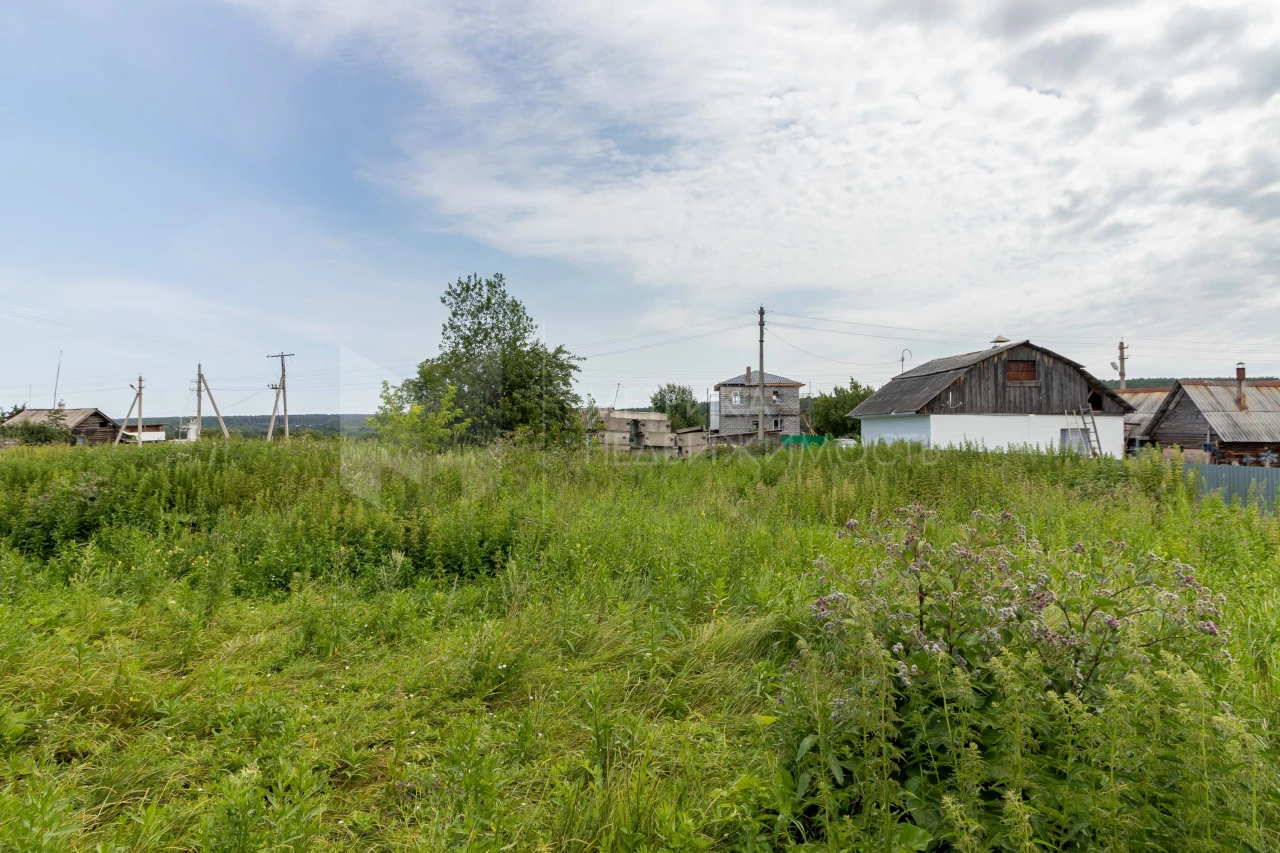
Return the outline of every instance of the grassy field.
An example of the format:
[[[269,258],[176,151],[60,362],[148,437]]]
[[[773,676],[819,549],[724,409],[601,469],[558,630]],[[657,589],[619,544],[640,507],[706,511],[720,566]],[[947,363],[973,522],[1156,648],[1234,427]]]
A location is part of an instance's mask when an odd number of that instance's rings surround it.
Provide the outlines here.
[[[1193,498],[1193,489],[1163,463],[900,448],[647,463],[505,450],[411,459],[369,443],[297,442],[112,449],[13,449],[0,454],[0,850],[533,850],[600,851],[773,850],[1280,850],[1277,743],[1280,522],[1256,511]]]

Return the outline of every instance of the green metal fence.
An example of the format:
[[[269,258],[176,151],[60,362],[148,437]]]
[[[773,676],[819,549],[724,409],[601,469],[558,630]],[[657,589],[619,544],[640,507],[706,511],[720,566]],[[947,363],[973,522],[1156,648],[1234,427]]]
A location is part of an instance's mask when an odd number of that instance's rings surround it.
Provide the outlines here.
[[[1187,463],[1186,468],[1195,475],[1202,492],[1221,492],[1225,500],[1229,501],[1237,497],[1242,501],[1249,500],[1252,496],[1265,505],[1276,509],[1280,492],[1280,468],[1273,468]]]

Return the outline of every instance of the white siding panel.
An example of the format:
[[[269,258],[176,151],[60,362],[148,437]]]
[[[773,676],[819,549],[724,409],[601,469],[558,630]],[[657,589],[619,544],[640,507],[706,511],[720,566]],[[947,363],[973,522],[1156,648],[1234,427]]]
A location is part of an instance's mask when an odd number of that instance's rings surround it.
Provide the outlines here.
[[[918,442],[928,444],[930,440],[930,417],[926,415],[908,415],[904,416],[861,417],[862,440],[865,444],[872,444],[880,442],[891,443],[898,441]]]
[[[1047,451],[1056,451],[1061,443],[1062,430],[1067,428],[1078,429],[1082,426],[1078,418],[1047,415],[958,415],[932,415],[930,426],[931,444],[936,447],[961,446],[967,443],[991,450],[1031,447]],[[1104,454],[1118,456],[1124,453],[1124,436],[1123,415],[1096,415],[1098,434]]]

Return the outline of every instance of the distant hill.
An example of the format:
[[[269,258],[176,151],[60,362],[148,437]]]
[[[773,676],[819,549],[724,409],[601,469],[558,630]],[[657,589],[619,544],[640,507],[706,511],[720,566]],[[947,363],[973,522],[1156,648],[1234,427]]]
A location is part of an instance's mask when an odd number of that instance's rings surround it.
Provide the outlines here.
[[[1175,378],[1131,378],[1126,381],[1127,389],[1131,389],[1170,387],[1178,380]],[[1119,380],[1102,380],[1105,386],[1112,389],[1119,389]],[[1272,380],[1277,377],[1263,376],[1250,376],[1249,380]],[[1230,379],[1234,381],[1234,377],[1196,377],[1207,379]]]
[[[370,414],[291,414],[289,418],[291,435],[306,431],[329,436],[343,435],[358,437],[370,436],[373,431],[368,422]],[[270,419],[269,415],[232,415],[223,417],[228,429],[232,434],[250,438],[265,437]],[[163,424],[168,439],[178,438],[177,426],[182,419],[175,417],[161,418],[144,418],[144,424]],[[202,428],[206,436],[220,434],[216,417],[206,415],[202,420]],[[282,428],[282,419],[277,415],[276,428],[277,434]]]

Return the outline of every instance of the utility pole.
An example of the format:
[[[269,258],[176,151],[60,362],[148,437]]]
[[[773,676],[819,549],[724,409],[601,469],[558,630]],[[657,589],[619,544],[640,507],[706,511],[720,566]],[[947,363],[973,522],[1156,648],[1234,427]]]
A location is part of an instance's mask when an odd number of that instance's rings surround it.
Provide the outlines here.
[[[200,365],[198,365],[198,378],[197,383],[198,389],[202,384],[213,408],[223,435],[224,440],[229,440],[229,433],[207,380],[203,373]],[[198,420],[199,418],[200,405],[199,402],[200,398],[198,390],[197,404]]]
[[[1123,391],[1126,390],[1126,353],[1128,348],[1122,338],[1119,344],[1119,390]]]
[[[135,390],[135,396],[126,415],[121,424],[113,444],[113,448],[118,445],[136,406],[138,413],[137,443],[140,445],[142,441],[142,400],[143,378],[140,374],[137,386],[130,385],[131,389]]]
[[[202,364],[198,364],[197,369],[196,390],[196,411],[194,423],[188,426],[186,439],[191,442],[198,442],[202,431],[202,409],[203,383]]]
[[[64,352],[60,351],[55,380],[53,406],[53,408],[57,409],[58,399],[58,389],[60,381],[60,370],[63,353]]]
[[[137,389],[137,441],[139,448],[142,444],[143,440],[143,377],[139,374]]]
[[[276,391],[275,400],[267,434],[267,441],[272,439],[277,412],[283,402],[283,427],[285,440],[289,440],[289,428],[287,399],[286,366],[285,359],[294,355],[282,353],[274,355],[269,355],[268,358],[280,358],[281,368],[279,383],[267,386]]]
[[[764,362],[765,310],[761,304],[759,311],[759,376],[758,380],[760,397],[759,404],[758,440],[763,449],[765,441],[765,381]]]

